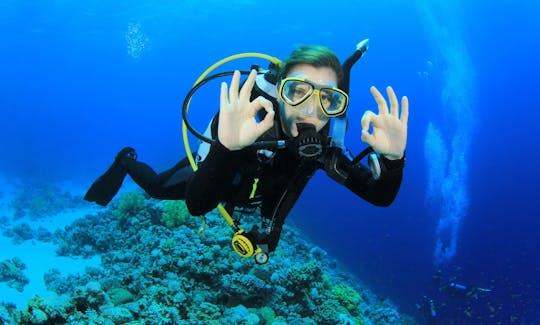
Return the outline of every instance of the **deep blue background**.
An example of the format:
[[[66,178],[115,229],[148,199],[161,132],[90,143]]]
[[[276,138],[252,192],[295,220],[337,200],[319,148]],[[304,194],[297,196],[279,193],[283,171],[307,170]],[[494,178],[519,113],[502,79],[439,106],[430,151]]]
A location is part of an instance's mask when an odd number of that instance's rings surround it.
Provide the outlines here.
[[[442,316],[460,323],[491,315],[505,324],[512,316],[528,324],[539,318],[540,274],[538,191],[539,145],[538,64],[539,5],[532,1],[510,1],[443,4],[429,1],[429,16],[422,1],[407,4],[396,1],[348,1],[343,4],[317,1],[261,5],[254,1],[235,1],[226,5],[216,1],[163,1],[157,2],[89,1],[83,4],[72,1],[21,2],[0,0],[0,172],[7,177],[55,182],[68,180],[84,188],[107,167],[118,150],[127,144],[136,148],[140,158],[162,171],[185,156],[180,133],[180,105],[191,84],[210,64],[233,53],[257,51],[283,58],[298,44],[318,44],[328,46],[344,60],[361,38],[371,38],[371,49],[352,71],[350,119],[352,123],[346,142],[355,154],[364,147],[359,140],[359,120],[365,109],[375,109],[368,87],[392,85],[399,95],[408,95],[411,104],[406,168],[402,188],[392,207],[384,209],[372,207],[320,173],[316,175],[292,213],[290,221],[303,228],[313,240],[345,263],[360,279],[378,293],[395,301],[403,311],[415,313],[414,303],[424,294],[439,295],[431,286],[438,209],[425,202],[428,161],[424,155],[424,143],[428,122],[434,123],[449,137],[454,126],[446,122],[441,93],[445,83],[443,51],[448,46],[430,21],[447,28],[451,38],[464,47],[474,67],[467,77],[473,79],[469,106],[475,123],[470,142],[467,177],[464,181],[470,200],[467,216],[461,222],[457,254],[445,270],[462,282],[494,289],[490,296],[472,302],[449,300]],[[198,127],[202,128],[218,107],[218,93],[215,84],[193,103],[191,114]],[[137,59],[128,54],[126,39],[127,27],[138,25],[148,42]],[[247,59],[226,67],[245,69],[253,62]],[[463,314],[463,305],[473,305],[472,319]],[[419,77],[420,71],[429,71],[428,79]]]

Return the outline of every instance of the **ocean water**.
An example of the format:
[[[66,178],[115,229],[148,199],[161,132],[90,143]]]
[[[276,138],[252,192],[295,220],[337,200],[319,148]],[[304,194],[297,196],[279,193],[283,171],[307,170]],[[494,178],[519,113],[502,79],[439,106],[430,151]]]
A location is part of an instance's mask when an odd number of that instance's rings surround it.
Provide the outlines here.
[[[181,133],[181,105],[192,84],[204,70],[219,59],[241,52],[262,52],[284,59],[296,46],[304,44],[326,45],[345,60],[361,39],[370,38],[370,49],[353,69],[351,83],[350,125],[345,144],[356,154],[365,147],[360,140],[360,119],[365,109],[377,109],[369,93],[369,86],[393,86],[399,96],[408,95],[410,104],[407,162],[400,194],[390,208],[375,208],[320,173],[316,173],[287,221],[304,230],[311,240],[329,252],[378,295],[391,299],[400,309],[422,321],[423,315],[415,306],[425,296],[434,299],[441,324],[535,324],[540,317],[540,269],[538,205],[539,124],[538,99],[539,49],[538,42],[540,5],[532,1],[450,1],[348,1],[333,3],[319,1],[273,2],[271,6],[257,1],[130,1],[55,1],[25,2],[0,0],[0,175],[7,182],[63,184],[79,196],[110,163],[118,150],[127,145],[135,147],[141,159],[159,170],[167,169],[185,156]],[[212,84],[194,102],[189,115],[201,130],[219,107],[218,87]],[[443,291],[432,277],[440,269],[445,280],[486,290],[465,297]],[[248,69],[253,61],[241,60],[225,65],[225,69]],[[9,197],[9,189],[4,187],[2,199]],[[192,147],[198,142],[191,136]]]

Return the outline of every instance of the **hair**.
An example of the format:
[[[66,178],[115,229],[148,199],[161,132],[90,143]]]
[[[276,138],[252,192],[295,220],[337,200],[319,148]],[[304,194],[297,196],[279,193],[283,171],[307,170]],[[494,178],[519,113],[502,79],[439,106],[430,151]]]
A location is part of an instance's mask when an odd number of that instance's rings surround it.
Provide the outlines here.
[[[343,77],[343,72],[338,58],[335,53],[326,47],[322,46],[300,46],[290,54],[290,56],[284,61],[279,73],[279,80],[284,79],[296,64],[308,64],[317,67],[328,67],[335,71],[339,82]]]

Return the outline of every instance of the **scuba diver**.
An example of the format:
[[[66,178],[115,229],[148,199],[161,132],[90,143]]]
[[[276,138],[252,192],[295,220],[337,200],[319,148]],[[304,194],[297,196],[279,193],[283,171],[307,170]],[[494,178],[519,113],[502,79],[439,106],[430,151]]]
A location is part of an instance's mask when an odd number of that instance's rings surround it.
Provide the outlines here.
[[[389,104],[375,86],[369,89],[378,106],[378,114],[367,110],[361,118],[362,131],[361,138],[369,147],[354,159],[342,143],[346,131],[350,69],[367,49],[367,40],[359,43],[355,52],[342,66],[334,53],[324,46],[300,46],[284,62],[271,63],[268,70],[258,74],[257,68],[251,70],[246,80],[241,84],[241,72],[234,71],[230,85],[222,82],[220,93],[220,109],[211,121],[203,136],[195,132],[204,141],[197,150],[196,167],[190,167],[189,157],[185,158],[172,168],[159,174],[138,160],[135,150],[129,147],[122,149],[111,166],[88,190],[85,199],[106,206],[117,192],[127,174],[154,199],[185,200],[191,215],[201,216],[226,203],[220,211],[236,232],[232,245],[237,253],[245,257],[254,256],[257,263],[266,263],[269,253],[276,249],[285,219],[310,179],[318,169],[323,169],[330,177],[370,203],[379,206],[389,206],[396,196],[400,187],[405,160],[405,149],[407,136],[408,98],[403,96],[400,105],[392,87],[386,88]],[[238,228],[238,222],[229,217],[234,213],[252,213],[258,208],[262,219],[260,228],[256,225],[248,232]],[[369,154],[369,168],[359,161]],[[184,102],[184,120],[187,121]]]
[[[438,317],[436,308],[435,307],[435,303],[433,299],[426,296],[423,296],[420,302],[416,303],[416,307],[423,315],[426,320],[428,325],[436,325]]]
[[[468,298],[478,299],[479,293],[487,293],[491,292],[491,289],[475,286],[471,286],[455,282],[456,278],[454,277],[447,280],[443,280],[443,275],[441,270],[438,270],[434,276],[433,275],[433,280],[437,287],[439,292],[442,292],[451,297],[455,297]]]
[[[416,303],[416,308],[422,313],[428,324],[439,324],[446,323],[441,316],[439,310],[442,305],[447,306],[449,304],[443,296],[443,295],[450,298],[460,298],[459,300],[465,299],[464,301],[478,300],[481,296],[491,293],[492,289],[466,285],[456,282],[456,277],[444,278],[442,270],[437,270],[437,271],[432,278],[438,299],[436,301],[433,297],[423,296],[420,302]]]

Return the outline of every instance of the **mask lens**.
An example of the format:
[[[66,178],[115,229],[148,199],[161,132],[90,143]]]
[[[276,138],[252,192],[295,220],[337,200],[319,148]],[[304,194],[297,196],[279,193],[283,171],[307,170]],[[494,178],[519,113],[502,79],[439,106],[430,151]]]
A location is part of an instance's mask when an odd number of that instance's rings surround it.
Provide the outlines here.
[[[330,88],[322,88],[319,93],[321,105],[325,111],[329,115],[338,115],[345,111],[347,104],[347,97],[342,93],[334,89]]]
[[[298,80],[285,80],[283,85],[282,96],[284,100],[289,104],[294,106],[300,104],[306,100],[312,94],[314,89],[312,85],[306,82]]]

